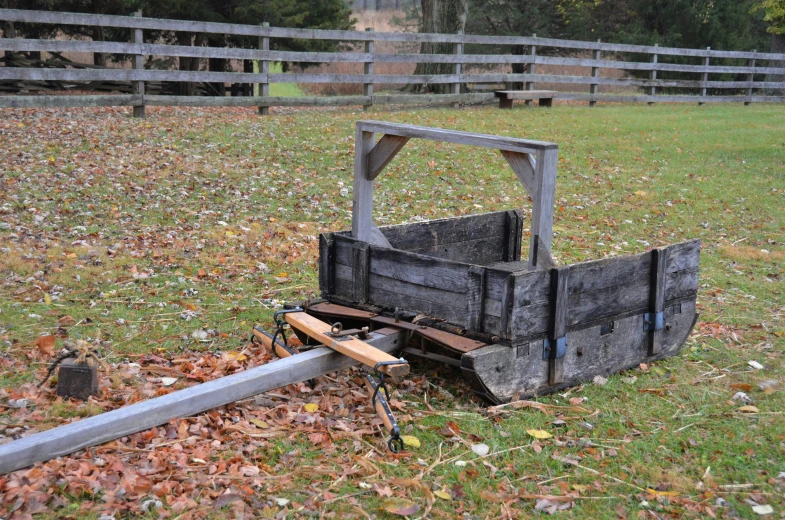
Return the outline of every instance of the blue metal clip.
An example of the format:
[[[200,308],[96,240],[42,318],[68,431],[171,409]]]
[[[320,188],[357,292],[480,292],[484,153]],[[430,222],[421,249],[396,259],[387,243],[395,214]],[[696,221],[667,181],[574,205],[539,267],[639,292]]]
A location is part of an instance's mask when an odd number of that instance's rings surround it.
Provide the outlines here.
[[[552,340],[548,338],[544,338],[543,349],[543,359],[550,359],[551,357],[552,342],[555,341],[556,343],[556,353],[555,358],[558,359],[563,357],[566,355],[567,345],[567,337],[566,335],[562,337]]]
[[[658,331],[664,329],[664,313],[665,312],[661,311],[656,313],[644,313],[644,331]]]

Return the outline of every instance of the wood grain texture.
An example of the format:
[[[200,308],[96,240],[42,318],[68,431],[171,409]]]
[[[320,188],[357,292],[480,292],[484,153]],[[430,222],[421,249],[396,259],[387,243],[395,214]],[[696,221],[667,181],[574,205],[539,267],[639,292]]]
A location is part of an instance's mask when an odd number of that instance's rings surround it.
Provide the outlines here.
[[[522,185],[528,194],[533,197],[536,192],[537,186],[535,170],[535,162],[531,155],[518,152],[513,152],[505,150],[500,150],[501,154],[505,158]]]
[[[319,288],[322,295],[327,295],[335,292],[336,265],[335,254],[335,242],[332,237],[332,234],[328,233],[319,235]]]
[[[469,215],[389,226],[384,226],[380,228],[394,248],[407,251],[455,243],[464,242],[480,238],[503,237],[506,215],[505,211],[494,212],[475,215]]]
[[[503,246],[503,260],[510,263],[519,261],[521,257],[521,244],[523,224],[523,216],[520,210],[510,210],[506,212],[505,225],[505,240]],[[491,262],[486,261],[481,263],[483,265]]]
[[[533,203],[530,232],[531,236],[529,258],[531,267],[535,269],[538,265],[538,256],[544,253],[539,250],[544,248],[549,257],[551,248],[556,174],[559,150],[555,149],[541,150],[536,154],[535,171],[536,188],[533,197]]]
[[[435,246],[411,249],[410,252],[441,258],[462,263],[478,265],[483,265],[495,262],[503,258],[507,247],[507,242],[506,237],[500,235],[498,236],[491,236],[458,242],[446,243]]]
[[[468,276],[468,287],[466,299],[466,312],[467,316],[465,322],[466,329],[476,332],[483,332],[482,326],[484,310],[485,292],[485,268],[477,266],[473,266],[469,269]]]
[[[649,310],[651,283],[651,253],[630,255],[574,264],[570,266],[570,282],[568,290],[569,314],[567,326],[571,329],[621,313],[645,313]],[[514,340],[546,333],[548,325],[550,288],[545,282],[548,270],[519,273],[516,283],[512,336]],[[700,249],[700,240],[692,240],[667,247],[665,267],[666,277],[664,296],[666,302],[695,297],[698,287],[698,269]],[[498,297],[494,291],[497,277],[495,271],[488,270],[488,298]]]
[[[557,341],[566,336],[569,311],[568,291],[570,276],[570,266],[551,269],[550,312],[549,335],[551,342],[548,385],[556,385],[562,383],[564,379],[564,357],[557,357]]]
[[[373,149],[369,152],[367,160],[368,164],[366,169],[369,180],[374,180],[405,145],[411,138],[406,137],[387,135],[383,135],[381,139],[374,145]]]
[[[364,341],[351,337],[341,340],[330,337],[332,326],[329,324],[303,312],[284,313],[284,320],[294,328],[304,333],[318,342],[371,368],[376,367],[378,363],[397,363],[378,367],[379,371],[394,377],[405,376],[409,371],[409,365],[404,361],[398,359]]]
[[[498,334],[503,338],[510,338],[513,325],[513,319],[515,303],[514,298],[514,290],[516,285],[517,277],[515,273],[511,273],[506,277],[501,294],[500,317]]]
[[[172,419],[189,416],[297,382],[304,381],[358,364],[355,360],[326,348],[316,349],[194,386],[159,397],[143,401],[22,438],[0,446],[0,475],[60,456],[64,456],[90,446],[94,446],[166,423]],[[376,334],[368,343],[385,352],[393,352],[404,346],[405,332],[386,335]]]
[[[570,332],[566,355],[563,360],[563,382],[552,386],[549,381],[549,360],[542,360],[542,340],[532,341],[529,345],[529,355],[518,356],[519,350],[505,345],[493,345],[468,352],[462,356],[462,370],[477,394],[493,402],[507,402],[516,397],[521,399],[554,392],[566,387],[592,380],[597,375],[604,376],[637,366],[642,362],[649,362],[678,353],[692,330],[697,315],[694,300],[665,308],[666,322],[671,326],[664,331],[661,352],[655,356],[647,356],[648,341],[647,334],[643,330],[643,315],[636,315],[616,320],[614,332],[607,335],[601,335],[601,324]]]
[[[466,300],[465,295],[441,291],[438,298],[433,294],[439,290],[377,276],[373,275],[370,291],[370,300],[372,304],[381,306],[390,309],[399,308],[411,312],[437,317],[446,321],[463,327],[466,322]]]
[[[557,145],[553,143],[480,134],[420,126],[369,120],[369,121],[357,121],[357,127],[365,132],[376,132],[413,138],[417,138],[497,149],[531,153],[541,150],[549,150],[556,149]]]
[[[365,242],[356,242],[353,246],[352,250],[353,258],[353,268],[352,272],[354,291],[354,300],[361,304],[369,303],[369,297],[370,283],[369,279],[370,275],[370,257],[371,245]]]
[[[355,239],[364,241],[373,244],[375,236],[370,231],[373,224],[372,213],[374,181],[368,179],[367,170],[367,155],[374,145],[374,133],[361,130],[359,124],[356,128],[353,186],[352,231],[352,235]]]
[[[394,249],[372,248],[371,253],[371,273],[415,284],[451,292],[465,294],[467,290],[469,265],[413,253],[400,251]]]

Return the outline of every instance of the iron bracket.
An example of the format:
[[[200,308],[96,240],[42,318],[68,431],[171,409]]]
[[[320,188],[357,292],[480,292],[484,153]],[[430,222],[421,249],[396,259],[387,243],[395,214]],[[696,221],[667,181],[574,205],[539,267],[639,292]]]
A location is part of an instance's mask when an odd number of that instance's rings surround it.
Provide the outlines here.
[[[563,358],[566,354],[567,346],[567,335],[555,339],[545,338],[543,344],[543,355],[542,359],[548,359],[552,358],[551,353],[554,341],[556,350],[555,354],[555,359]]]
[[[649,332],[662,330],[664,327],[664,310],[656,313],[644,313],[644,331]]]

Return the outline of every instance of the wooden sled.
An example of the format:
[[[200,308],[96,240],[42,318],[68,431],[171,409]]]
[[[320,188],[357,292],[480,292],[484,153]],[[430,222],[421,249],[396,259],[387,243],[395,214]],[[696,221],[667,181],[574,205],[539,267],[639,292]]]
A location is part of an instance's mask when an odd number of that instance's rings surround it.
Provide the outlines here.
[[[557,150],[556,144],[362,120],[357,126],[352,230],[320,235],[319,283],[322,297],[329,302],[390,316],[397,310],[400,322],[419,316],[418,323],[477,340],[478,346],[469,350],[423,339],[421,348],[408,350],[457,362],[477,394],[494,403],[546,393],[678,353],[695,324],[700,242],[693,240],[639,254],[562,266],[553,263],[550,251]],[[519,209],[376,228],[371,218],[373,180],[401,148],[413,137],[500,149],[534,202],[528,224]],[[521,260],[522,228],[530,227],[529,261]],[[384,133],[377,143],[373,133]]]

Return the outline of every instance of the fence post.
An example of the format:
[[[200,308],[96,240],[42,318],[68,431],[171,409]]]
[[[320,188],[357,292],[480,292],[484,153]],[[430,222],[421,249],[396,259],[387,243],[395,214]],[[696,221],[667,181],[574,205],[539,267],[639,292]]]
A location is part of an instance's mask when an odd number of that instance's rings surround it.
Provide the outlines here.
[[[701,93],[701,100],[699,100],[699,106],[703,106],[706,102],[702,100],[707,96],[707,85],[709,74],[707,70],[703,75]],[[704,61],[704,67],[708,67],[710,63],[710,59],[707,55]],[[707,47],[707,51],[710,51],[711,47]]]
[[[651,58],[651,63],[655,64],[654,70],[650,71],[649,80],[657,80],[657,69],[656,65],[658,62],[658,54],[654,53]],[[653,99],[656,96],[656,86],[650,86],[650,95]],[[655,102],[652,100],[647,103],[651,107]],[[659,46],[659,44],[655,44],[655,48]]]
[[[262,97],[269,97],[269,81],[266,77],[264,82],[258,85],[258,94]],[[258,43],[259,49],[263,51],[270,51],[270,38],[266,36],[261,36]],[[264,59],[260,61],[260,73],[265,74],[269,74],[269,60]],[[258,111],[259,115],[269,115],[269,106],[259,106]],[[266,30],[270,26],[269,22],[262,22],[262,28]]]
[[[753,92],[754,74],[754,70],[748,75],[749,88],[748,86],[747,92],[748,100],[744,102],[744,105],[747,106],[751,103],[751,100]],[[754,69],[755,67],[756,60],[753,58],[747,60],[747,66]],[[757,52],[756,48],[753,52]]]
[[[529,63],[528,72],[530,76],[536,74],[536,70],[535,63]],[[531,45],[530,48],[530,53],[529,53],[533,60],[536,60],[536,45]],[[525,82],[525,90],[534,90],[535,81]],[[526,100],[524,104],[528,106],[532,105],[532,100]],[[536,33],[532,35],[532,39],[537,37]]]
[[[595,96],[598,92],[598,83],[590,83],[590,94]],[[593,51],[593,60],[597,61],[600,60],[601,54],[600,48]],[[599,67],[592,67],[592,78],[597,78],[599,75]],[[589,104],[591,108],[592,107],[596,106],[596,100],[590,100]],[[602,43],[600,39],[598,39],[598,43]]]
[[[145,85],[144,81],[136,81],[132,83],[132,93],[141,98],[141,106],[133,105],[133,117],[138,118],[145,118],[145,106],[144,102],[145,92]],[[139,70],[144,70],[144,58],[142,53],[132,55],[132,69]],[[131,30],[131,43],[137,44],[141,46],[143,43],[143,30],[135,28]],[[142,17],[142,11],[136,11],[133,16],[136,17]]]
[[[461,92],[461,84],[460,77],[462,73],[462,63],[455,63],[453,69],[453,73],[458,77],[455,83],[452,84],[452,93],[458,96]],[[463,42],[458,42],[453,44],[453,53],[459,56],[463,54]],[[460,103],[456,101],[451,104],[452,108],[460,108]],[[463,35],[463,31],[459,29],[457,35]]]
[[[366,111],[373,105],[373,88],[374,90],[373,78],[371,78],[371,82],[364,82],[364,96],[369,97],[368,104],[363,105],[363,110]],[[364,74],[367,75],[373,76],[374,72],[374,61],[366,61],[364,64]],[[374,40],[365,41],[365,52],[372,55],[375,51]],[[366,32],[374,32],[374,28],[366,28]]]

